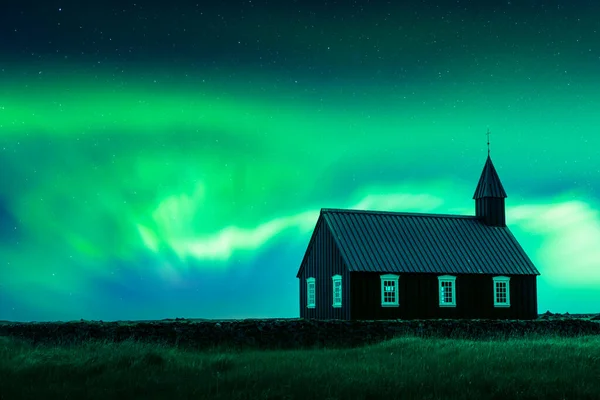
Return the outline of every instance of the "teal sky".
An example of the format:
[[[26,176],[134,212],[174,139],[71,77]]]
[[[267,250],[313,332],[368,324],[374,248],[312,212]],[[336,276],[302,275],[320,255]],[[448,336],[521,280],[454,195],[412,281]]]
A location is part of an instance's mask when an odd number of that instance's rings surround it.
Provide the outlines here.
[[[242,14],[208,9],[201,14],[221,14],[225,21],[201,28],[194,23],[198,9],[181,10],[182,16],[129,6],[117,17],[108,11],[93,22],[80,10],[9,10],[34,20],[45,11],[53,23],[40,26],[22,18],[10,19],[13,45],[0,60],[0,320],[28,320],[298,317],[298,269],[321,207],[462,214],[474,215],[473,193],[486,157],[486,129],[491,129],[491,155],[507,193],[507,224],[542,274],[538,279],[539,312],[600,313],[600,89],[600,24],[581,1],[561,11],[531,2],[531,7],[512,10],[505,5],[477,11],[414,5],[413,20],[391,5],[368,11],[298,6],[298,16],[286,23],[282,17],[292,11],[271,9],[264,19],[257,10]],[[123,15],[155,15],[153,28],[137,22],[137,36],[129,37]],[[61,40],[62,26],[87,33]],[[44,30],[48,40],[28,39],[37,28]],[[201,44],[212,36],[218,44]],[[145,29],[150,33],[144,41],[139,33]]]

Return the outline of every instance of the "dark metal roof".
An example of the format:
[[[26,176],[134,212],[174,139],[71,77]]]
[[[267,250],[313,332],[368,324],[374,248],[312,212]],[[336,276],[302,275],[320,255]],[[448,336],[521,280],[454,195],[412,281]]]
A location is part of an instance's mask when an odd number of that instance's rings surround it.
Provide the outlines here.
[[[334,237],[349,270],[356,271],[392,273],[481,274],[534,275],[540,274],[507,227],[487,226],[473,216],[448,215],[330,209],[322,209],[319,218],[323,218]]]
[[[506,198],[507,196],[495,168],[489,155],[488,156],[474,194],[473,199],[477,199],[485,197],[493,197]]]

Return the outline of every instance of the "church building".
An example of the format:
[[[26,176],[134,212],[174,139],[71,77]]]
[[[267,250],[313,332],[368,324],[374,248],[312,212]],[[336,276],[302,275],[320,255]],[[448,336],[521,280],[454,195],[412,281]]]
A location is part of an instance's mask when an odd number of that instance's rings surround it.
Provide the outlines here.
[[[300,287],[300,317],[307,319],[331,319],[360,320],[449,318],[456,319],[537,319],[537,295],[536,278],[540,274],[521,246],[506,225],[505,208],[506,193],[487,150],[488,155],[473,197],[475,204],[475,216],[335,209],[321,209],[315,228],[297,274]]]

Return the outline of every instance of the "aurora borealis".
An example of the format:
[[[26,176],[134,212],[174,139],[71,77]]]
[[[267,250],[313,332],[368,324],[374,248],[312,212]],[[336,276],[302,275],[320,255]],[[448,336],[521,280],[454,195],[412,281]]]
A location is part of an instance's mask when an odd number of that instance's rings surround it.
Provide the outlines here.
[[[473,193],[486,157],[486,129],[491,129],[491,155],[507,193],[507,223],[542,274],[538,279],[539,312],[600,313],[600,28],[600,5],[587,1],[442,2],[421,1],[409,6],[395,2],[253,1],[181,6],[110,1],[78,5],[54,0],[33,5],[11,5],[0,11],[0,320],[28,320],[296,317],[299,309],[297,271],[321,207],[443,213],[474,214]]]

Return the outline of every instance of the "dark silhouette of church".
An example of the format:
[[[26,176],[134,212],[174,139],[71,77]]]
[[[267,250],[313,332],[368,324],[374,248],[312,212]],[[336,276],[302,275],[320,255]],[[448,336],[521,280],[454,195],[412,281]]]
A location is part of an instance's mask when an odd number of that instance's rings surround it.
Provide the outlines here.
[[[505,200],[507,196],[487,149],[488,155],[473,197],[475,201],[475,216],[353,210],[343,209],[322,209],[297,274],[300,282],[300,317],[308,319],[342,319],[349,320],[454,318],[479,319],[537,319],[537,293],[536,278],[540,274],[506,225]]]

